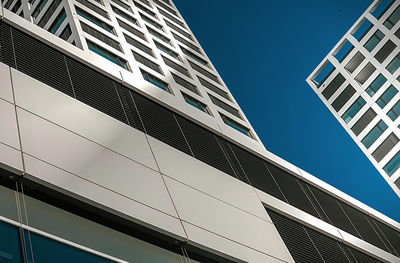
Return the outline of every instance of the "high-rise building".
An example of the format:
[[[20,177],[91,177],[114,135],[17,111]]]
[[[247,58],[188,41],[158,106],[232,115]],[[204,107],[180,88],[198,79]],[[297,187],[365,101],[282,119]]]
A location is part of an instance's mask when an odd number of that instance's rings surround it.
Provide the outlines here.
[[[400,262],[400,224],[323,182],[308,173],[267,151],[171,0],[1,0],[0,25],[0,262],[132,262],[136,263],[167,262]]]
[[[309,84],[373,164],[379,172],[400,198],[400,145],[399,141],[400,135],[400,92],[400,69],[400,22],[400,1],[390,0],[375,0],[370,6],[317,67],[307,79]]]

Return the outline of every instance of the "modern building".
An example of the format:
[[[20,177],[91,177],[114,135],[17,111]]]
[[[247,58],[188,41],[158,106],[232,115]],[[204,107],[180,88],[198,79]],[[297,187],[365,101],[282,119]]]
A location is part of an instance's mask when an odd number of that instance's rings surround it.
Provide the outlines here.
[[[309,84],[365,154],[400,198],[400,145],[399,141],[400,135],[400,92],[400,36],[400,1],[390,0],[375,0],[365,12],[350,29],[324,59],[321,63],[307,79]]]
[[[173,3],[169,0],[1,0],[0,25],[0,262],[144,262],[288,262],[400,262],[400,224],[267,151]]]

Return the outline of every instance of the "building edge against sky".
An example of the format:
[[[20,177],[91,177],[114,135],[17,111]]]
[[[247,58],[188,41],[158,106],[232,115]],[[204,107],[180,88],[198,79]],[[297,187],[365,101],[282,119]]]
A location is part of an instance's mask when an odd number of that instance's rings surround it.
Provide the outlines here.
[[[114,1],[86,0],[35,0],[29,1],[9,0],[2,2],[0,32],[0,117],[4,125],[0,132],[1,195],[0,224],[0,256],[16,262],[26,262],[34,259],[39,262],[70,260],[66,255],[85,262],[181,262],[182,258],[205,262],[307,262],[311,259],[322,262],[340,258],[345,262],[400,262],[400,224],[352,198],[297,167],[266,151],[232,96],[173,4],[167,0]]]
[[[311,74],[307,79],[308,83],[369,159],[396,194],[400,197],[400,146],[399,141],[400,131],[399,127],[400,101],[399,67],[400,61],[400,23],[396,23],[400,20],[400,1],[390,0],[375,0],[370,6]]]

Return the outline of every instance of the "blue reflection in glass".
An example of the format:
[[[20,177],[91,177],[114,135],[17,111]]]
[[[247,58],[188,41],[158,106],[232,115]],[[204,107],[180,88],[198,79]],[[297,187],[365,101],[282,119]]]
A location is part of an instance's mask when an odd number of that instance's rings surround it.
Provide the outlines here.
[[[19,232],[18,228],[6,223],[0,221],[0,263],[21,263],[23,262],[22,258],[21,247]]]

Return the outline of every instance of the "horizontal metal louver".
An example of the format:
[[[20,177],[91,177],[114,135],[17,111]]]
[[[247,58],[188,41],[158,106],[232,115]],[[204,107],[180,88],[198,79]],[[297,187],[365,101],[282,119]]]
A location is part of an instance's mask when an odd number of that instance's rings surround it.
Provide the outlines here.
[[[191,155],[191,152],[187,143],[173,113],[162,106],[138,94],[133,94],[134,100],[138,109],[139,113],[145,129],[146,133],[163,142],[187,154]]]
[[[112,80],[81,63],[67,57],[67,62],[75,94],[77,99],[94,108],[118,120],[127,124],[128,123],[115,87]]]
[[[181,117],[177,115],[177,119],[180,126],[194,156],[196,158],[228,174],[234,175],[233,171],[222,149],[217,140],[216,135],[206,129],[202,128],[188,120]]]
[[[15,58],[12,43],[12,36],[11,27],[10,27],[4,23],[0,23],[0,61],[6,64],[11,67],[15,68],[16,67],[15,62]]]
[[[239,180],[248,184],[250,184],[250,183],[241,166],[241,165],[232,150],[231,144],[226,140],[222,138],[218,138],[219,143],[221,146],[228,160],[231,165],[235,175]]]
[[[64,55],[54,49],[23,33],[18,30],[13,29],[12,31],[14,47],[16,59],[16,68],[20,71],[54,88],[68,95],[73,97],[74,95],[66,64]]]

